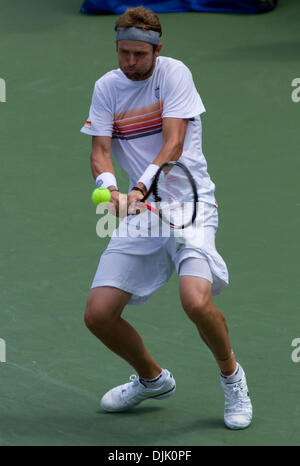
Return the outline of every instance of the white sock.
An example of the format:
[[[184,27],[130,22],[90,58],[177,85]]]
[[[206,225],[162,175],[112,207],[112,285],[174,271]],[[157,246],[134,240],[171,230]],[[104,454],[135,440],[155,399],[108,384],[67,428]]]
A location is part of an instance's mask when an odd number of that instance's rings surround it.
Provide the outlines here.
[[[237,363],[237,367],[234,373],[228,376],[226,376],[221,373],[221,376],[225,383],[227,384],[231,384],[236,383],[241,380],[242,376],[242,370],[241,366]]]
[[[162,385],[164,382],[167,376],[167,371],[164,369],[163,368],[161,372],[156,378],[152,379],[147,379],[139,378],[140,382],[147,388],[156,388]]]

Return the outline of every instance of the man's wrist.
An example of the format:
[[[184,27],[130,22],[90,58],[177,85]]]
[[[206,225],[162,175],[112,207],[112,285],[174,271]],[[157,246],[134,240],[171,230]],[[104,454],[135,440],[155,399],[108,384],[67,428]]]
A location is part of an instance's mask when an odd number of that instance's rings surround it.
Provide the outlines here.
[[[117,187],[111,186],[107,188],[107,190],[108,188],[110,192],[120,192],[120,191]]]
[[[132,191],[134,191],[134,190],[140,192],[144,197],[146,194],[147,190],[144,184],[140,183],[137,184],[137,185],[132,188]]]
[[[117,183],[116,178],[114,174],[110,172],[103,172],[96,177],[96,186],[99,188],[109,188],[109,187],[118,189],[117,187]]]
[[[138,181],[137,186],[138,186],[141,184],[145,185],[146,191],[148,191],[151,185],[153,179],[155,175],[159,168],[159,166],[155,164],[150,164],[146,169],[143,174]]]

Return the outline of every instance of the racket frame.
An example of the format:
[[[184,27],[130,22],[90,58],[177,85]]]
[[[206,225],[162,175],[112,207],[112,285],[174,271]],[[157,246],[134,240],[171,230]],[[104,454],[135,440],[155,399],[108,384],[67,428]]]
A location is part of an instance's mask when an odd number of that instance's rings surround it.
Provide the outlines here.
[[[161,219],[163,221],[173,228],[176,229],[184,229],[193,224],[196,218],[197,214],[198,200],[198,196],[196,184],[190,172],[186,166],[180,162],[176,161],[170,161],[162,164],[157,171],[154,177],[150,187],[144,197],[140,202],[145,204],[146,208],[151,211],[158,215]],[[161,199],[158,194],[158,183],[161,172],[167,167],[171,167],[177,166],[181,168],[185,174],[189,181],[193,192],[194,201],[194,205],[193,214],[189,222],[180,226],[176,225],[169,221],[165,219],[163,214],[162,209],[157,209],[152,206],[146,202],[150,195],[153,194],[155,202],[160,203]]]

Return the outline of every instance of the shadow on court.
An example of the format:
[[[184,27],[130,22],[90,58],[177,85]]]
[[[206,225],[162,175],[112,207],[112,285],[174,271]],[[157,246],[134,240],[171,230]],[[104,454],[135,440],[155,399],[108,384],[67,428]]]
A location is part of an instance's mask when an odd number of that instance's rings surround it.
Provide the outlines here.
[[[222,419],[204,418],[197,420],[180,422],[180,425],[173,424],[168,421],[168,409],[158,408],[149,408],[145,407],[131,413],[114,414],[94,413],[87,411],[86,415],[79,418],[66,413],[52,415],[42,414],[30,417],[30,418],[6,415],[4,420],[0,420],[1,431],[10,436],[15,445],[97,445],[101,446],[112,445],[182,445],[182,437],[186,438],[184,445],[203,444],[203,434],[208,444],[209,432],[214,432],[214,437],[227,435],[223,424]],[[164,422],[160,417],[159,422],[155,422],[155,416],[159,413],[164,416]],[[200,439],[193,442],[188,441],[189,436]],[[151,428],[145,426],[150,422]],[[217,444],[216,440],[211,444]]]

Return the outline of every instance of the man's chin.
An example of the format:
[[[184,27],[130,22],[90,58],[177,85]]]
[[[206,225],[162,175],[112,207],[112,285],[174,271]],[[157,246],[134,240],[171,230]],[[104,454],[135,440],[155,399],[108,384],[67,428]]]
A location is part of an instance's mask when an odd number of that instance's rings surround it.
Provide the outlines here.
[[[135,72],[126,72],[123,74],[125,74],[127,78],[135,81],[142,80],[143,78],[144,77],[140,74]]]

